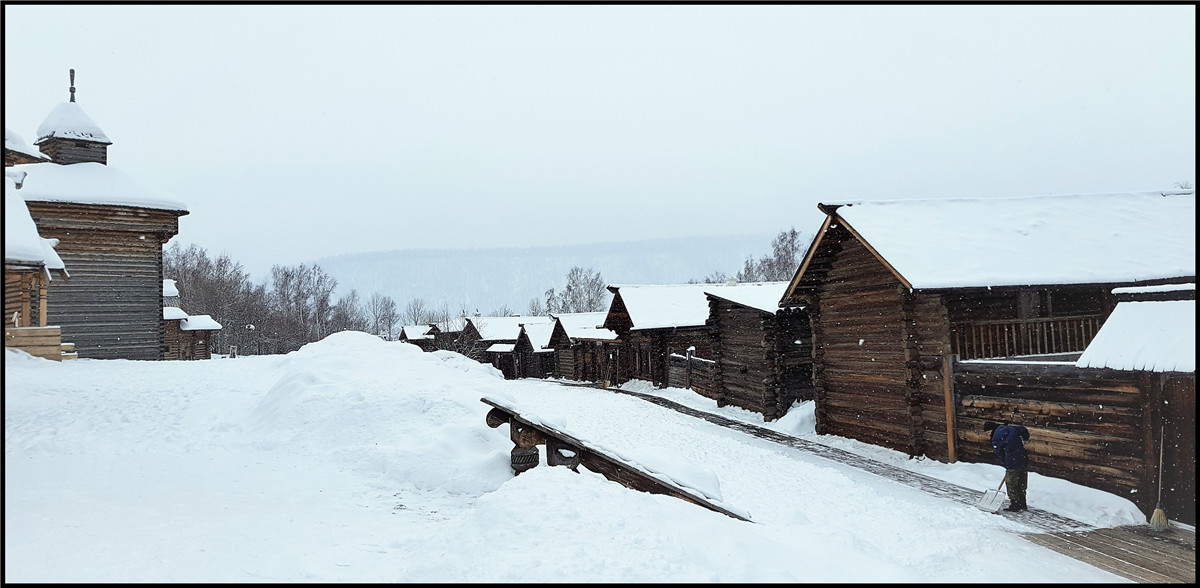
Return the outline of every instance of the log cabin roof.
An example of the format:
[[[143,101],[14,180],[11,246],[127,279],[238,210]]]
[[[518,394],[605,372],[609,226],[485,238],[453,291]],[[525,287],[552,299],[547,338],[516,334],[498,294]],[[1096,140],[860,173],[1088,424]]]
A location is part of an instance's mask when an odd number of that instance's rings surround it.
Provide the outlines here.
[[[554,329],[555,322],[528,324],[522,326],[517,339],[526,338],[535,352],[550,351],[554,349],[547,349]]]
[[[539,316],[509,316],[507,317],[470,317],[466,320],[471,323],[479,334],[482,341],[516,341],[520,331],[520,324],[552,324],[553,320],[549,317]]]
[[[1135,371],[1195,373],[1196,356],[1196,311],[1194,298],[1189,300],[1136,301],[1120,301],[1075,364],[1082,368],[1104,368]]]
[[[26,163],[43,162],[49,161],[51,159],[34,148],[29,147],[20,135],[6,127],[5,130],[5,140],[4,147],[6,151],[11,151],[20,156],[19,159]]]
[[[54,202],[68,202],[86,204],[127,206],[175,211],[182,215],[188,214],[186,204],[153,191],[129,175],[113,167],[94,162],[84,162],[66,165],[51,163],[26,164],[14,166],[10,169],[28,173],[18,193],[25,201]]]
[[[710,297],[720,298],[750,308],[756,309],[773,315],[779,308],[779,303],[789,284],[786,280],[779,282],[768,282],[758,283],[759,288],[742,288],[726,289],[714,292],[706,290],[706,294]]]
[[[55,106],[37,129],[37,139],[34,144],[40,144],[52,138],[62,138],[83,140],[106,144],[112,143],[106,135],[92,119],[83,110],[77,102],[64,102]]]
[[[171,306],[164,306],[162,310],[163,318],[165,320],[181,320],[189,317],[189,315],[179,307]]]
[[[864,245],[909,289],[1122,283],[1195,277],[1195,198],[1192,189],[1167,192],[1112,193],[995,198],[864,201],[817,205],[828,215],[788,289],[788,297],[804,279],[805,270],[831,230],[844,228]]]
[[[207,330],[220,330],[224,327],[209,315],[190,315],[180,321],[180,329],[184,331]]]
[[[56,270],[65,275],[66,271],[65,264],[54,248],[55,240],[42,238],[25,202],[20,196],[12,178],[6,176],[4,198],[5,202],[4,213],[4,250],[5,262],[41,266],[48,270]]]
[[[512,353],[516,345],[512,343],[496,343],[489,346],[485,351],[491,353]]]
[[[175,297],[179,296],[179,293],[175,279],[163,279],[163,297]]]
[[[430,333],[432,326],[430,325],[405,325],[401,327],[401,333],[400,338],[406,340],[432,339],[434,337]]]
[[[614,340],[618,337],[615,332],[603,327],[604,322],[607,312],[602,311],[598,312],[550,314],[553,318],[559,322],[568,338],[572,340],[580,339],[595,340]]]
[[[735,284],[714,284],[710,283],[655,285],[611,285],[607,288],[614,293],[614,297],[619,297],[627,312],[631,325],[630,330],[704,326],[709,316],[708,293],[725,298],[741,295],[753,297],[769,295],[773,292],[771,283],[756,282]],[[780,302],[777,296],[775,302]]]

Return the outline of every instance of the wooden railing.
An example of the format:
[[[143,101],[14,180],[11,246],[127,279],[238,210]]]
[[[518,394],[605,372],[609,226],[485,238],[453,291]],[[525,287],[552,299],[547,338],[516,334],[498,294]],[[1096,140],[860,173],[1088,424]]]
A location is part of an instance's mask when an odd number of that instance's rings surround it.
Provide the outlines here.
[[[961,359],[990,358],[1075,352],[1082,352],[1094,337],[1103,322],[1103,315],[1088,315],[1084,316],[963,322],[953,324],[951,335],[953,351]]]

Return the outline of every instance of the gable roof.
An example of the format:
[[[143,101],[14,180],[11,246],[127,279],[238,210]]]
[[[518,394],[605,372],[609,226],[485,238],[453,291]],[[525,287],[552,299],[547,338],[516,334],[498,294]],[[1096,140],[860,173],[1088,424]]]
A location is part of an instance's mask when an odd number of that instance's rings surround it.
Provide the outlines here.
[[[600,311],[598,312],[574,313],[550,314],[562,327],[564,332],[569,339],[608,340],[615,340],[618,336],[612,330],[602,327],[608,312]]]
[[[794,289],[830,226],[841,223],[910,289],[1104,283],[1124,283],[1195,276],[1195,199],[1193,189],[1180,191],[1036,196],[1013,198],[982,198],[865,201],[818,205],[828,216],[791,283]]]
[[[774,291],[770,282],[755,282],[734,284],[714,284],[710,283],[657,285],[609,285],[609,290],[619,297],[627,312],[632,325],[631,330],[702,326],[706,324],[709,314],[708,294],[726,298],[741,296],[757,300],[765,294],[769,297]],[[775,303],[780,301],[776,296]]]
[[[1196,352],[1196,315],[1194,293],[1194,284],[1190,284],[1191,300],[1120,301],[1075,364],[1082,368],[1108,368],[1122,370],[1162,372],[1195,372]],[[1154,289],[1147,288],[1142,290],[1148,292]]]
[[[538,324],[552,324],[553,318],[542,316],[509,316],[507,317],[471,317],[467,319],[479,334],[482,341],[515,341],[519,334],[521,324],[533,325]]]
[[[752,284],[756,288],[729,288],[721,290],[705,291],[708,296],[724,299],[737,304],[772,314],[779,310],[779,303],[790,283],[785,281],[765,282]]]
[[[553,351],[552,349],[547,349],[554,329],[555,322],[545,322],[547,323],[527,324],[523,325],[520,332],[529,340],[534,352]],[[521,338],[519,333],[518,338]]]
[[[405,325],[401,327],[401,338],[409,340],[427,339],[431,339],[434,337],[430,333],[432,326],[430,325]]]

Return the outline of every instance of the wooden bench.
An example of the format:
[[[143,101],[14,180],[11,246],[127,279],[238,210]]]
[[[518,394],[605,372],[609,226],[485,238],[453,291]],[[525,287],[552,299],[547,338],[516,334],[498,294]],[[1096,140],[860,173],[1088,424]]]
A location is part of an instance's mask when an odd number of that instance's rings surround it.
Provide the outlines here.
[[[680,485],[592,446],[568,433],[540,423],[535,423],[521,416],[518,410],[488,398],[481,398],[482,402],[493,407],[486,415],[486,424],[494,429],[504,424],[510,424],[510,437],[514,444],[510,460],[513,470],[517,475],[538,465],[539,461],[538,445],[545,445],[548,465],[564,465],[575,471],[580,465],[626,487],[645,492],[672,496],[743,521],[750,521],[748,517],[730,510],[709,500],[697,491]]]

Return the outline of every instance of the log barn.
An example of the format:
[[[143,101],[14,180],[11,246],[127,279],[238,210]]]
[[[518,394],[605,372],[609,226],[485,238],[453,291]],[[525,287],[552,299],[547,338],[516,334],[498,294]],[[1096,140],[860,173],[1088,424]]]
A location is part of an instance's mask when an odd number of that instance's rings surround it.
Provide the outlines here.
[[[606,382],[615,385],[615,368],[619,346],[616,333],[602,326],[607,312],[598,312],[550,314],[555,321],[549,344],[555,351],[554,377],[586,382]]]
[[[553,374],[555,362],[555,350],[549,344],[555,323],[522,324],[513,348],[514,378],[546,378]]]
[[[602,326],[616,333],[621,346],[617,366],[617,380],[623,382],[633,379],[647,380],[659,388],[669,386],[669,358],[672,354],[685,355],[691,347],[693,356],[712,359],[711,329],[706,323],[708,316],[708,303],[704,291],[718,285],[712,284],[685,284],[651,285],[607,285],[613,298]]]
[[[151,191],[125,173],[106,165],[109,139],[74,100],[74,87],[69,101],[56,106],[38,129],[36,144],[51,162],[18,164],[8,169],[27,172],[19,192],[42,236],[59,240],[57,252],[72,272],[71,280],[49,291],[49,321],[60,326],[64,338],[73,342],[80,358],[160,360],[165,350],[162,317],[162,246],[178,232],[178,218],[189,213],[184,204]]]
[[[429,325],[405,325],[401,327],[400,334],[397,340],[415,345],[424,351],[429,352],[434,350],[436,337],[440,330],[434,323]]]
[[[1083,375],[1074,364],[1117,304],[1113,288],[1195,282],[1195,204],[1192,190],[1166,192],[1043,196],[1016,198],[912,200],[818,204],[826,217],[780,303],[805,307],[813,333],[813,377],[817,433],[842,436],[941,461],[967,460],[995,463],[981,424],[986,420],[1019,422],[1030,428],[1031,471],[1103,489],[1126,488],[1145,472],[1147,429],[1142,421],[1147,394],[1130,375],[1103,370]]]
[[[806,316],[800,307],[779,309],[779,303],[789,282],[764,282],[752,287],[723,289],[706,292],[709,304],[708,325],[712,330],[715,367],[713,390],[718,406],[732,405],[763,414],[768,421],[782,417],[796,400],[812,400],[811,365],[811,334]]]
[[[515,377],[513,358],[513,348],[523,324],[551,324],[553,320],[548,317],[526,316],[486,317],[476,316],[467,318],[456,344],[459,352],[477,361],[490,364],[504,372],[506,378]]]
[[[164,350],[162,360],[188,360],[211,359],[214,333],[222,329],[222,325],[207,315],[190,315],[180,308],[179,294],[175,279],[163,279],[163,300],[162,317],[164,336]]]
[[[56,325],[48,325],[48,289],[57,278],[57,283],[64,283],[68,276],[65,265],[54,249],[54,242],[41,237],[23,199],[18,195],[15,179],[5,176],[4,240],[5,274],[4,294],[5,346],[21,349],[35,356],[58,361],[75,356],[69,345],[64,349],[61,338],[61,329]]]

